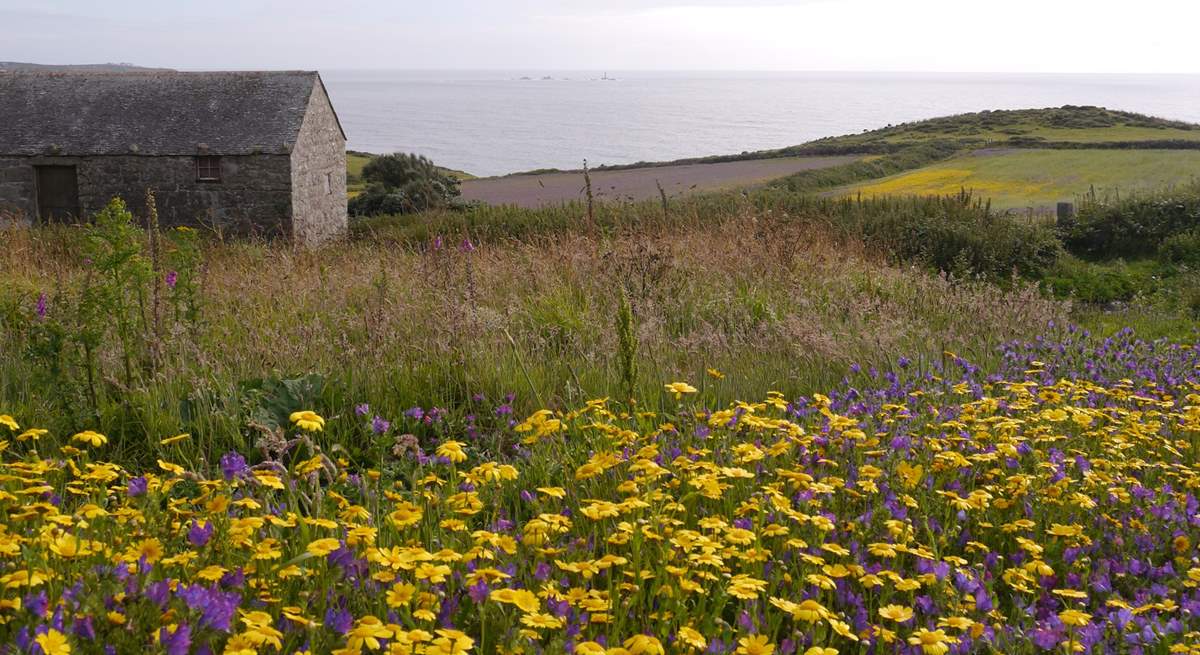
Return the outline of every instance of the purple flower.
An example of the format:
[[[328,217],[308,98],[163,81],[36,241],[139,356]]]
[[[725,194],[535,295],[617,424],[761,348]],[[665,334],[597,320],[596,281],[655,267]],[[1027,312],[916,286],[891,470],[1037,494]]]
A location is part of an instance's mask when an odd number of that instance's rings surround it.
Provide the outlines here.
[[[221,457],[220,462],[222,473],[226,481],[230,481],[237,477],[245,474],[249,469],[245,459],[238,452],[230,451]]]
[[[370,411],[369,405],[366,403],[362,403],[355,406],[355,414],[360,417],[365,417]]]
[[[178,277],[177,271],[172,270],[167,273],[165,277],[165,282],[168,288],[174,289],[177,283]]]
[[[210,539],[213,533],[214,527],[212,523],[208,521],[201,523],[193,521],[190,526],[188,533],[188,539],[193,546],[202,547],[206,545]]]
[[[475,584],[468,588],[468,595],[475,603],[480,604],[484,603],[489,596],[490,590],[486,582],[481,579]]]
[[[47,612],[49,605],[49,599],[46,591],[42,590],[37,594],[29,594],[23,599],[23,603],[27,610],[33,615],[37,617],[43,617]]]
[[[347,609],[331,607],[327,609],[324,619],[325,625],[340,635],[344,635],[350,630],[353,625],[353,616]]]
[[[47,314],[47,295],[43,292],[38,295],[35,308],[36,314],[39,319],[45,319]]]
[[[372,431],[377,435],[381,435],[387,432],[390,428],[390,422],[377,415],[373,417],[371,425]]]
[[[475,247],[472,243],[469,238],[465,238],[460,245],[460,251],[464,253],[470,253],[474,251]]]
[[[148,482],[146,476],[139,476],[129,480],[127,488],[127,495],[130,497],[138,497],[144,495],[148,489]]]
[[[160,629],[159,640],[168,655],[188,655],[191,644],[190,626],[186,623],[182,623],[172,632],[165,627]]]

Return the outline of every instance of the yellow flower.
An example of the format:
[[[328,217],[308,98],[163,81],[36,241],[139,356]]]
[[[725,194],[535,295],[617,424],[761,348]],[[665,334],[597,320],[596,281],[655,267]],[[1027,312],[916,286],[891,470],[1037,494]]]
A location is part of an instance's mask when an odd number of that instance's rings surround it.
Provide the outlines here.
[[[754,635],[738,639],[739,646],[736,651],[737,655],[771,655],[775,651],[775,646],[771,644],[768,637],[764,635]]]
[[[552,615],[544,613],[533,613],[522,616],[521,623],[529,627],[539,629],[556,629],[562,626],[562,621]]]
[[[416,587],[408,583],[395,583],[387,593],[386,600],[389,607],[395,608],[407,605],[411,600],[416,591]]]
[[[520,609],[525,612],[536,612],[540,607],[540,603],[536,595],[529,591],[524,589],[518,590],[505,588],[492,591],[489,595],[489,599],[498,602],[516,605]]]
[[[335,538],[322,538],[311,542],[306,546],[306,551],[316,556],[323,557],[340,548],[341,544],[339,540]]]
[[[695,649],[702,650],[706,649],[708,644],[706,640],[701,633],[689,626],[679,628],[677,635],[678,640],[690,647]]]
[[[325,421],[322,417],[310,410],[304,410],[291,413],[288,419],[299,428],[306,431],[311,432],[322,431]]]
[[[913,611],[911,608],[890,604],[879,609],[880,616],[894,621],[900,623],[908,622],[913,616]]]
[[[1073,609],[1069,609],[1059,613],[1060,620],[1066,625],[1074,627],[1079,627],[1087,625],[1092,619],[1092,615]]]
[[[714,368],[709,368],[705,371],[709,376],[717,380],[724,379],[725,375],[720,371]]]
[[[839,651],[835,648],[814,646],[806,650],[803,655],[839,655]]]
[[[433,584],[438,584],[445,581],[447,577],[451,574],[451,568],[445,565],[435,565],[425,562],[418,565],[414,572],[414,576],[420,580],[427,580]]]
[[[190,438],[191,435],[187,433],[183,433],[177,435],[160,440],[160,445],[168,445],[182,441],[186,439]]]
[[[908,642],[913,645],[917,645],[921,646],[924,655],[945,655],[949,650],[949,644],[957,643],[957,639],[947,636],[943,630],[932,631],[922,628],[908,638]]]
[[[44,634],[36,636],[36,641],[46,655],[69,655],[71,652],[71,648],[65,635],[55,629],[51,628]]]
[[[72,435],[72,441],[88,444],[94,447],[98,447],[107,443],[107,437],[101,434],[91,430],[86,430]]]
[[[697,389],[689,384],[684,382],[674,382],[664,385],[667,392],[673,393],[677,400],[681,398],[683,394],[697,393]]]
[[[77,536],[64,534],[56,538],[49,546],[50,550],[61,557],[69,559],[72,558],[85,556],[91,553],[86,543],[81,541]]]
[[[586,641],[580,643],[575,646],[575,653],[578,655],[605,655],[605,648],[595,641]]]
[[[48,433],[47,429],[31,428],[17,435],[16,439],[19,441],[36,440]]]
[[[348,647],[353,650],[359,650],[365,644],[370,650],[378,650],[381,646],[380,639],[387,639],[392,637],[393,631],[385,626],[380,619],[371,614],[360,619],[355,626],[349,632],[347,636]]]
[[[801,602],[792,613],[795,619],[810,623],[814,623],[821,620],[828,614],[828,610],[815,600],[809,599]]]
[[[757,598],[759,592],[763,591],[766,586],[766,581],[740,574],[732,577],[727,590],[730,595],[743,600],[752,600]]]
[[[436,455],[444,457],[454,463],[458,463],[466,460],[467,456],[463,449],[463,443],[451,440],[443,443],[436,449]]]
[[[625,640],[622,645],[631,655],[664,655],[664,649],[661,643],[658,639],[649,635],[639,634],[631,637]]]
[[[6,426],[12,431],[16,431],[20,429],[19,425],[12,416],[5,414],[0,414],[0,425]]]

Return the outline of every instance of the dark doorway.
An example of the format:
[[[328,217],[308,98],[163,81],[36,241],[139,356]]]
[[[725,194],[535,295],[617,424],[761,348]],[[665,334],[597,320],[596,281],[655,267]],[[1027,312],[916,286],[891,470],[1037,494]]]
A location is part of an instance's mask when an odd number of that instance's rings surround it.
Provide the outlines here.
[[[80,211],[76,166],[48,165],[46,166],[35,166],[37,187],[38,214],[41,220],[47,222],[71,222],[78,218]]]

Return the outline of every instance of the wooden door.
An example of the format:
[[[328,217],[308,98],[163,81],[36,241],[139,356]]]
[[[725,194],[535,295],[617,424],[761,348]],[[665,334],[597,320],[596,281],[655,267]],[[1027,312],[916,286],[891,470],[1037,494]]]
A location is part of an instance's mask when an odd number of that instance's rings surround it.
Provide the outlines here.
[[[35,166],[36,173],[38,212],[41,220],[47,222],[72,222],[79,218],[80,212],[76,166],[60,165]]]

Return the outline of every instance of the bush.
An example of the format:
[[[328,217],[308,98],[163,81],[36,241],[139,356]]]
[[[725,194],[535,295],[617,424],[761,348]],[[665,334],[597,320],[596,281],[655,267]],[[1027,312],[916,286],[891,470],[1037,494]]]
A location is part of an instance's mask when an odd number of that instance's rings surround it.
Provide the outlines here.
[[[966,192],[950,196],[823,199],[809,196],[767,191],[756,196],[762,207],[830,222],[844,234],[874,247],[882,248],[899,261],[918,262],[944,272],[979,275],[1002,281],[1015,273],[1033,279],[1039,278],[1055,264],[1064,251],[1054,229],[1047,224],[1029,223],[992,212],[988,205]]]
[[[1193,185],[1186,188],[1150,195],[1128,197],[1113,203],[1089,202],[1082,205],[1076,222],[1063,235],[1066,246],[1072,252],[1080,256],[1093,259],[1106,259],[1155,256],[1168,239],[1189,232],[1194,232],[1200,224],[1200,185]],[[1169,248],[1186,247],[1186,236],[1183,241]]]
[[[348,208],[350,214],[356,216],[413,213],[448,206],[459,196],[458,180],[445,172],[427,158],[413,154],[395,153],[374,158],[363,167],[362,177],[369,185],[362,194],[350,200]]]
[[[1200,268],[1200,227],[1193,230],[1173,235],[1163,240],[1159,247],[1159,257],[1166,263]]]

